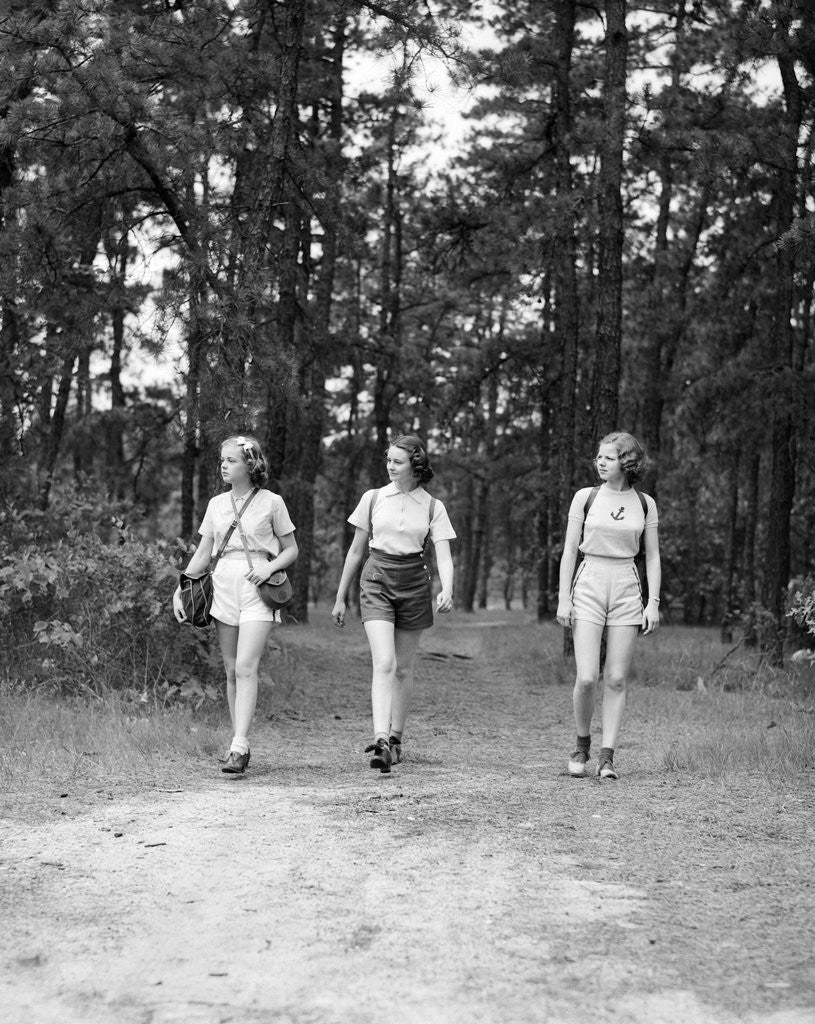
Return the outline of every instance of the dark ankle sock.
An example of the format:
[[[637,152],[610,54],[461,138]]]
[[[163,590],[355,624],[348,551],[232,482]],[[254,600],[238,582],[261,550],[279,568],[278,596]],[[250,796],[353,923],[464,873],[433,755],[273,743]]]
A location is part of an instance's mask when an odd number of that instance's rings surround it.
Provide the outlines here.
[[[584,751],[587,753],[590,751],[591,741],[590,735],[586,736],[577,735],[577,740],[576,749]]]
[[[614,748],[602,747],[600,753],[600,760],[608,760],[613,762]]]

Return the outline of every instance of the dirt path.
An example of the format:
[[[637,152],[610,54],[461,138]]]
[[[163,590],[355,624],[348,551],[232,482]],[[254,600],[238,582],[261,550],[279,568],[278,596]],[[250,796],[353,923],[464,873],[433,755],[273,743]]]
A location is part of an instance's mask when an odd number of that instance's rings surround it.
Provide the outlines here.
[[[301,661],[316,668],[301,681],[302,714],[263,724],[253,739],[253,765],[245,779],[220,778],[209,765],[195,767],[187,789],[119,800],[49,825],[6,824],[0,858],[3,927],[0,999],[4,1019],[36,1024],[214,1024],[218,1022],[309,1024],[536,1022],[575,1024],[608,1018],[622,1024],[811,1024],[815,1019],[815,983],[809,934],[800,927],[811,911],[810,857],[797,878],[773,878],[773,837],[744,848],[733,835],[740,802],[750,797],[710,784],[711,823],[683,817],[683,795],[700,781],[665,774],[654,760],[669,723],[655,721],[652,709],[631,710],[629,734],[648,729],[648,742],[632,743],[619,784],[571,780],[564,774],[564,743],[571,734],[568,687],[544,683],[519,662],[523,628],[515,624],[470,628],[455,619],[427,636],[407,762],[387,778],[365,768],[361,749],[368,735],[364,643],[360,631],[349,630],[337,676],[359,669],[351,682],[316,672],[332,648],[314,633],[293,639]]]

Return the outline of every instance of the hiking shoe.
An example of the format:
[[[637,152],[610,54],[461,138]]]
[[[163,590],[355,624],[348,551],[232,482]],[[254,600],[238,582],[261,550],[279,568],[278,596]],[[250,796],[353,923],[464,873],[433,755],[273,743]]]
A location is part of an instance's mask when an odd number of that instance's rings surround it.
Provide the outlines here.
[[[604,758],[598,763],[597,772],[597,776],[600,778],[604,778],[616,780],[619,778],[618,774],[615,769],[612,760],[608,758]]]
[[[219,764],[224,765],[229,761],[229,755],[226,757],[221,757],[217,758]],[[247,752],[245,761],[244,768],[248,767],[250,759],[250,752]]]
[[[571,776],[576,777],[586,777],[588,773],[589,752],[578,748],[571,756],[568,763],[568,771]]]
[[[378,768],[382,774],[391,772],[392,757],[388,742],[383,740],[379,740],[365,748],[365,753],[374,752],[369,762],[371,768]]]
[[[227,774],[242,774],[248,765],[250,757],[248,750],[246,754],[240,754],[235,751],[230,751],[229,755],[225,763],[220,770]]]
[[[397,764],[402,763],[402,750],[401,739],[396,739],[395,737],[391,736],[389,740],[389,744],[391,755],[392,764]]]

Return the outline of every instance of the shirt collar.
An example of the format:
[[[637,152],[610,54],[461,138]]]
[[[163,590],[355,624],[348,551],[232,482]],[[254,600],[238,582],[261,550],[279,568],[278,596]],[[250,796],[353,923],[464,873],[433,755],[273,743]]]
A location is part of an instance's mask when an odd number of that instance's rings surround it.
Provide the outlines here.
[[[410,498],[419,504],[424,505],[429,496],[422,486],[420,485],[411,491],[406,492],[406,496]],[[385,497],[400,495],[403,493],[399,489],[395,483],[390,483],[383,489],[382,493]]]

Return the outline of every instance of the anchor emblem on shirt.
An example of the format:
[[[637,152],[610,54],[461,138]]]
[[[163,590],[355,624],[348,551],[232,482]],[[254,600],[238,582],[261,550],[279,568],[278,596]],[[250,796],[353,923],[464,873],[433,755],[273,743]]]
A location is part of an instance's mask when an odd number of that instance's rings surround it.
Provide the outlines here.
[[[621,506],[617,512],[611,512],[610,515],[614,520],[618,521],[624,518],[624,506]]]

